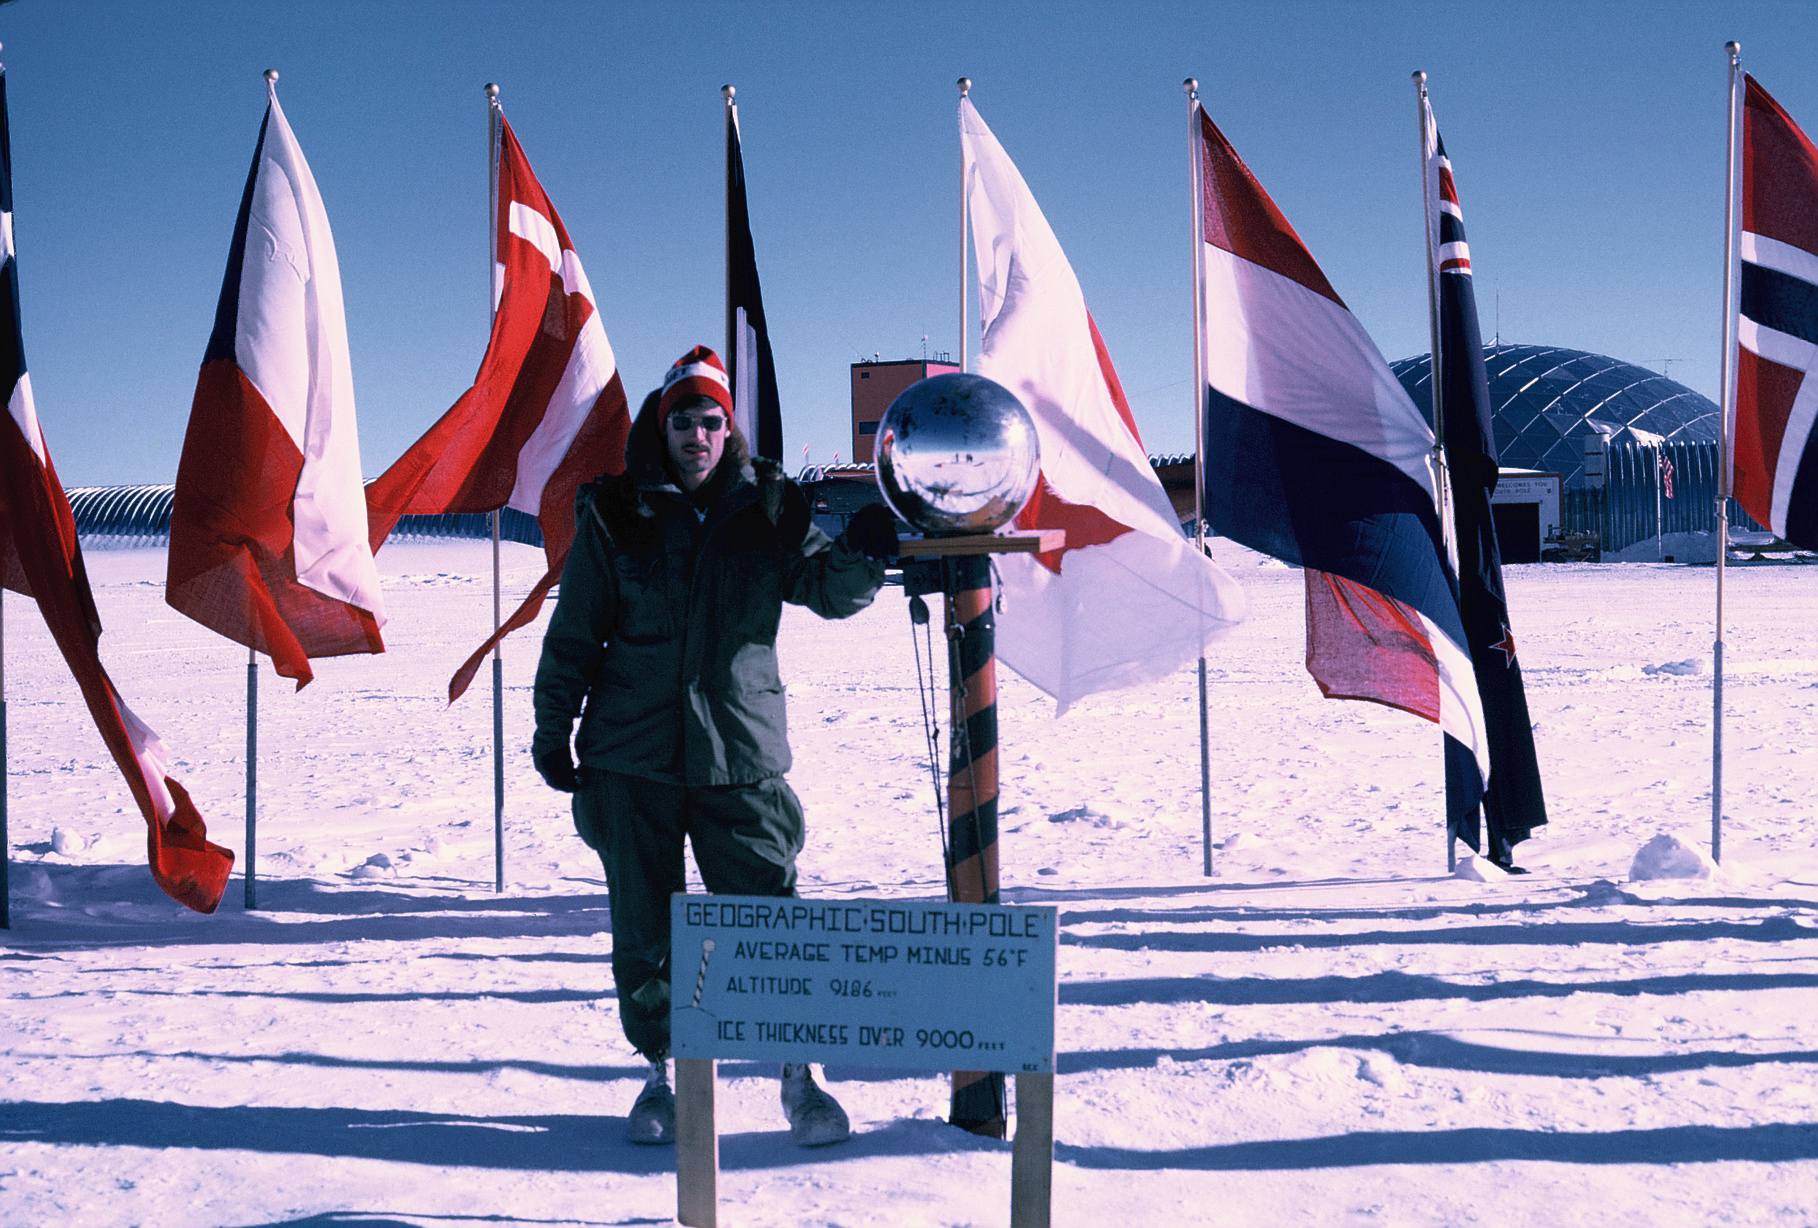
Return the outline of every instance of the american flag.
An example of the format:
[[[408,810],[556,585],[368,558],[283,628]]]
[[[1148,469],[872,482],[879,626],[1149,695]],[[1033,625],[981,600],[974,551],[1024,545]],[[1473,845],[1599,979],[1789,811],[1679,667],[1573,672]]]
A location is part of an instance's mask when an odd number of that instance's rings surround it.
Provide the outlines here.
[[[1663,494],[1664,498],[1672,500],[1675,496],[1674,484],[1675,468],[1673,462],[1669,456],[1662,452],[1658,462]]]

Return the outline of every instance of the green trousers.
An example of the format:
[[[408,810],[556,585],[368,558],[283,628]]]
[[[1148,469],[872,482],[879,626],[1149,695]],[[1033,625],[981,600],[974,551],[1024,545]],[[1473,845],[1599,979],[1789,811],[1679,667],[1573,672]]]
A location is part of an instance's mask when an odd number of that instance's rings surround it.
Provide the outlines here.
[[[572,802],[577,832],[600,855],[608,884],[612,938],[612,967],[622,1027],[633,1046],[649,1059],[667,1058],[670,1044],[670,896],[685,891],[684,838],[691,843],[703,884],[710,893],[787,897],[795,895],[796,858],[804,842],[804,815],[798,798],[780,775],[742,786],[689,787],[585,768]]]

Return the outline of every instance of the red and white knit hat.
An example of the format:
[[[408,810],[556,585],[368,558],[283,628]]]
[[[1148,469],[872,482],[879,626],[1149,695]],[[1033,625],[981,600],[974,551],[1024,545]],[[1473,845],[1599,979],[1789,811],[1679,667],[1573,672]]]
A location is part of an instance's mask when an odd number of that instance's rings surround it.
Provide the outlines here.
[[[733,399],[728,376],[719,357],[709,347],[697,345],[676,361],[664,376],[658,407],[658,424],[662,424],[673,407],[693,397],[706,397],[721,405],[730,420],[733,410]]]

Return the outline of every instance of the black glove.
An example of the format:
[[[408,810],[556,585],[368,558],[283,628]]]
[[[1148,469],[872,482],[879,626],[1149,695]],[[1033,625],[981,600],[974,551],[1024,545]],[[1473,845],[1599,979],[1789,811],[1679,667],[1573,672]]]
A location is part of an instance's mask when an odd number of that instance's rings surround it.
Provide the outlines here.
[[[847,543],[851,548],[881,562],[892,562],[898,555],[899,540],[896,517],[884,504],[867,504],[852,516],[847,525],[844,536]]]
[[[538,773],[550,788],[571,794],[577,788],[577,771],[568,747],[564,746],[533,753],[533,762]]]

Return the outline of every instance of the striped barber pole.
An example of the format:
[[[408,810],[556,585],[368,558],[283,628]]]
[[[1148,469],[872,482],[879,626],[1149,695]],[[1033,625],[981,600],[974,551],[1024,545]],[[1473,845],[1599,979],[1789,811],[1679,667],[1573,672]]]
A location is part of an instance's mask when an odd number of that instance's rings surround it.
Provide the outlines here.
[[[951,707],[951,754],[947,793],[951,828],[947,869],[950,898],[963,903],[998,903],[999,879],[997,810],[999,797],[995,631],[990,558],[984,555],[946,557],[942,563],[949,656]],[[1001,1139],[1006,1135],[1005,1077],[999,1072],[955,1071],[952,1075],[950,1122],[968,1131]]]

